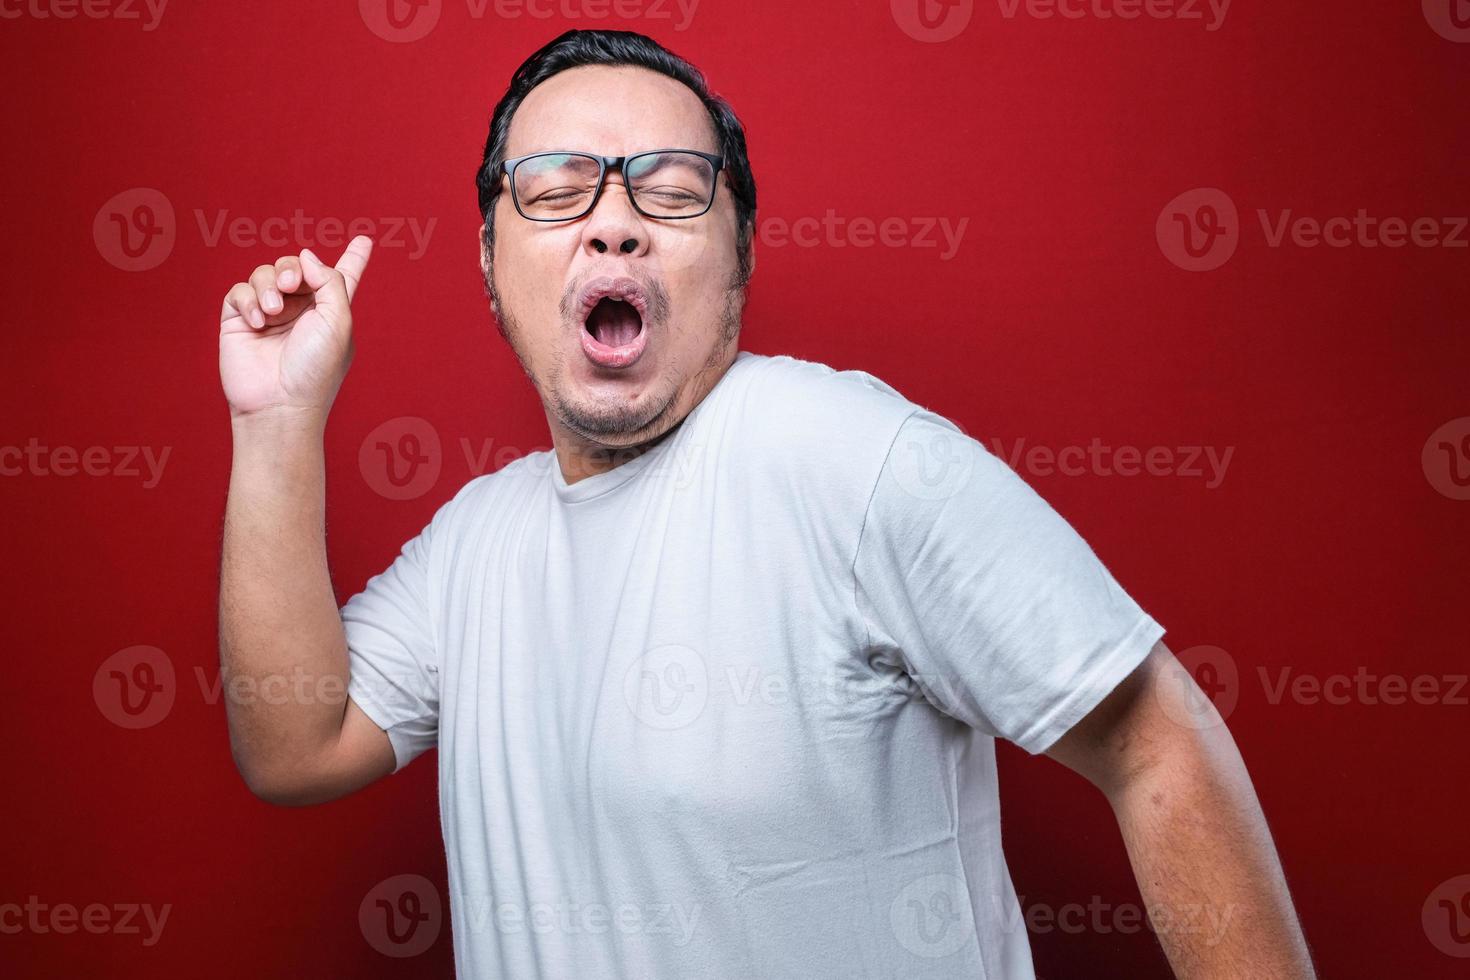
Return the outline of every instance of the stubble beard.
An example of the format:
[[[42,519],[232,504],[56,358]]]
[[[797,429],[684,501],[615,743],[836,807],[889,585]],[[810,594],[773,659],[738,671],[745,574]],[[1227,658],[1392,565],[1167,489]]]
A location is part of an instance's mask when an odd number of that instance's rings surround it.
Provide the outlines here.
[[[553,360],[544,382],[532,371],[518,338],[525,336],[520,322],[502,303],[492,277],[487,277],[486,286],[497,328],[544,403],[565,428],[591,443],[612,448],[625,448],[653,441],[674,428],[666,419],[676,411],[680,379],[664,376],[659,394],[635,405],[624,402],[609,405],[576,398],[564,389],[566,350],[559,344],[552,353]],[[727,288],[718,326],[719,340],[695,376],[702,375],[718,368],[739,334],[745,291],[733,281]],[[655,282],[646,286],[659,294],[660,326],[668,328],[666,293]],[[583,329],[582,325],[567,320],[563,329]],[[570,287],[559,308],[567,309],[571,291]]]

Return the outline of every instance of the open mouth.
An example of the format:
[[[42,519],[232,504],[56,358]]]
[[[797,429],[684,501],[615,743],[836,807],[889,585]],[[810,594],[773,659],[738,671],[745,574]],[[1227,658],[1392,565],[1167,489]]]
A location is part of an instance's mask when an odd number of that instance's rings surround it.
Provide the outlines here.
[[[631,344],[641,333],[643,326],[642,317],[637,308],[627,301],[604,296],[597,302],[586,319],[584,327],[599,343],[611,348],[620,348]]]
[[[579,309],[582,319],[581,346],[588,359],[598,366],[606,368],[628,368],[641,357],[648,343],[648,331],[645,324],[648,313],[648,298],[641,285],[630,277],[602,277],[585,285],[579,296]]]

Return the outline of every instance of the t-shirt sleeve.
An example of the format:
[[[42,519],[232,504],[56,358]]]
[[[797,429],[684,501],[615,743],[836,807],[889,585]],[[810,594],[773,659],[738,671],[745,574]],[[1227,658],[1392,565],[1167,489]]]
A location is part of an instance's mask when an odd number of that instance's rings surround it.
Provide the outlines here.
[[[1043,752],[1097,704],[1142,660],[1165,632],[1119,585],[1079,534],[1011,469],[948,419],[919,408],[905,419],[890,447],[867,508],[854,565],[857,606],[867,622],[870,644],[882,649],[936,708],[990,735],[1010,739],[1032,754]]]
[[[395,755],[395,773],[437,742],[439,709],[438,660],[432,616],[431,559],[433,542],[440,529],[442,510],[428,526],[402,546],[399,556],[382,572],[369,579],[362,591],[350,598],[341,610],[349,656],[348,694],[370,719],[387,733]]]

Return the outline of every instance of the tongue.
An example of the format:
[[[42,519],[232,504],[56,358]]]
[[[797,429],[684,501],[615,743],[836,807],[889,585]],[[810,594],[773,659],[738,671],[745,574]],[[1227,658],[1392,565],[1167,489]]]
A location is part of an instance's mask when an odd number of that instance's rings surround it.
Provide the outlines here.
[[[638,334],[641,327],[641,321],[635,308],[626,302],[604,299],[597,304],[588,320],[588,329],[602,343],[611,347],[620,347],[632,342]]]

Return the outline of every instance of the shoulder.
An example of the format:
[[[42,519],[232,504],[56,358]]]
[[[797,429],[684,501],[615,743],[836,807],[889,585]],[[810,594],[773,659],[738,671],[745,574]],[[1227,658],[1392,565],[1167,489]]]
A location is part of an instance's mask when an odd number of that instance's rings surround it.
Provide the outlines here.
[[[845,530],[859,525],[886,461],[908,418],[927,411],[873,373],[859,368],[839,369],[826,364],[784,355],[744,355],[731,370],[741,372],[719,409],[718,436],[725,448],[738,447],[740,489],[755,499],[785,499],[811,523],[828,524]]]
[[[819,407],[842,403],[861,404],[890,409],[904,405],[911,409],[916,406],[889,384],[868,371],[857,368],[837,368],[825,363],[784,354],[768,355],[742,351],[730,370],[743,372],[746,389],[768,393],[780,392],[804,403]]]
[[[517,458],[497,470],[471,478],[437,509],[429,526],[431,536],[442,539],[462,539],[484,528],[492,517],[506,517],[518,512],[517,505],[529,502],[543,485],[555,457],[551,450],[541,450]]]
[[[757,355],[743,352],[733,369],[743,371],[737,404],[744,429],[774,453],[813,451],[831,463],[841,460],[865,460],[876,451],[881,458],[906,418],[921,408],[872,372],[858,368],[836,368],[827,364],[786,355]]]

